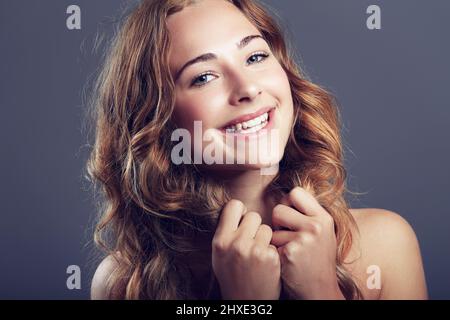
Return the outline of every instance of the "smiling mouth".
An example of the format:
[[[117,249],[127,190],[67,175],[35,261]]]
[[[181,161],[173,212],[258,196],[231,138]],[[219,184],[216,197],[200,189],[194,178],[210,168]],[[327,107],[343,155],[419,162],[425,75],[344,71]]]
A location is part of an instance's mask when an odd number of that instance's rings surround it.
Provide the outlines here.
[[[276,108],[272,108],[264,113],[258,116],[248,120],[223,127],[220,131],[230,134],[249,134],[257,132],[264,128],[268,126],[273,115],[273,110]]]

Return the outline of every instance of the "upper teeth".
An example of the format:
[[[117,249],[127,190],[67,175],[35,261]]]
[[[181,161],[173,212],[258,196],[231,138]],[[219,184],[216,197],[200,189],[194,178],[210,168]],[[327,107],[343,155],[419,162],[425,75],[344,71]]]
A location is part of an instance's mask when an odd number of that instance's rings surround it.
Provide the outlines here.
[[[239,123],[226,127],[226,131],[229,132],[239,131],[243,129],[247,129],[261,124],[262,123],[266,122],[268,119],[268,112],[265,113],[253,119],[240,123]]]

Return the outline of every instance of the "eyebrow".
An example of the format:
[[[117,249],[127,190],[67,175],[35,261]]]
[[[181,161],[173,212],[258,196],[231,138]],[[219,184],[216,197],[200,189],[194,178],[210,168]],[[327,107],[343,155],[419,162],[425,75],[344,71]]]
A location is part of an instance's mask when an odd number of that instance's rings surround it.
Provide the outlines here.
[[[213,53],[205,53],[190,60],[185,63],[179,70],[176,74],[175,79],[176,82],[180,76],[185,69],[190,66],[197,63],[204,62],[215,59],[217,59],[217,55]],[[257,38],[260,38],[266,41],[261,35],[249,35],[240,40],[236,45],[238,49],[241,49],[248,45],[251,41]]]

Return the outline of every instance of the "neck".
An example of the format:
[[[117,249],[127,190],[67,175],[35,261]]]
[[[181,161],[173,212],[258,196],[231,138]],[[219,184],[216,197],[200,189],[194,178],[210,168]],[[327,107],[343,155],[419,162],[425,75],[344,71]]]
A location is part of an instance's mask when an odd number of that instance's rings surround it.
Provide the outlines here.
[[[250,170],[235,172],[226,172],[220,177],[224,182],[232,198],[242,201],[247,208],[248,211],[254,211],[260,214],[262,219],[262,223],[272,227],[272,209],[276,204],[275,199],[268,194],[267,189],[270,183],[275,177],[278,170],[276,170],[269,175],[262,175],[260,169],[253,169],[255,170]]]

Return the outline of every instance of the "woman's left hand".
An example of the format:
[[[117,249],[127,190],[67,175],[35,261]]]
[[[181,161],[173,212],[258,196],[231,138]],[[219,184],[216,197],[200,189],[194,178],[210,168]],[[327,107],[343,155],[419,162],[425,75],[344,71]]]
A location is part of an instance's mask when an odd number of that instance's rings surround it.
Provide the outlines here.
[[[336,265],[337,243],[334,228],[334,221],[332,217],[317,201],[312,194],[300,187],[296,187],[282,199],[281,203],[274,207],[272,215],[273,226],[274,230],[271,243],[277,247],[281,262],[281,275],[285,289],[290,296],[295,299],[345,299],[338,285],[336,273]],[[276,230],[278,226],[290,229],[288,230]]]

